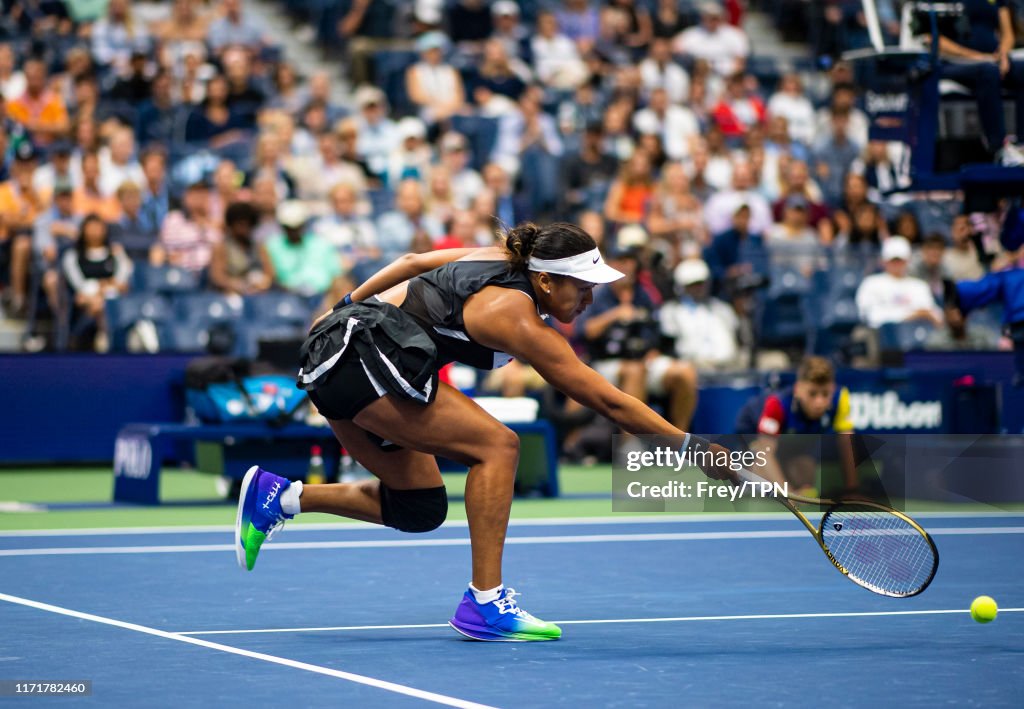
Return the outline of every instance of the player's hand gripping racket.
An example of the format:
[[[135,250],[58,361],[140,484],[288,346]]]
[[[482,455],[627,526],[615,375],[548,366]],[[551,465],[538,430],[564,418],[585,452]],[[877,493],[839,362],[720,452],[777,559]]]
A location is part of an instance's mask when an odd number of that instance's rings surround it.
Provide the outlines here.
[[[894,597],[909,597],[922,593],[934,578],[939,560],[937,548],[928,533],[906,514],[877,503],[856,500],[840,501],[776,494],[774,498],[792,512],[810,532],[833,565],[845,576],[855,583],[878,594]],[[817,529],[797,507],[796,503],[827,506]],[[734,484],[750,483],[760,490],[767,484],[764,478],[748,470],[735,473]]]

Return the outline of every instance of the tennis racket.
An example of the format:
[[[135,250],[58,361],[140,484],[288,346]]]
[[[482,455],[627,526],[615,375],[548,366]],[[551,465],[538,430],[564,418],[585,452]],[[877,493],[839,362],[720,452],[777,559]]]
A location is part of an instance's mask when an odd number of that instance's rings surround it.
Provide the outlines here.
[[[938,551],[929,534],[916,522],[905,514],[881,504],[861,500],[839,501],[777,494],[773,497],[796,516],[812,535],[835,568],[853,582],[873,592],[890,597],[910,597],[922,593],[931,582],[937,570],[939,559]],[[797,503],[823,506],[827,507],[817,527],[797,508]],[[766,479],[748,470],[736,472],[735,484],[751,483],[761,490]]]

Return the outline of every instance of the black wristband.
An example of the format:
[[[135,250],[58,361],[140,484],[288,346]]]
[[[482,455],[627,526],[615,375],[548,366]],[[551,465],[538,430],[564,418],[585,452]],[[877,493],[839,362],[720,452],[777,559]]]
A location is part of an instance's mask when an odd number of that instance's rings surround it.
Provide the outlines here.
[[[695,454],[703,453],[705,451],[709,450],[711,443],[708,439],[695,435],[691,433],[687,433],[683,441],[681,448],[682,451],[689,451]]]
[[[335,311],[345,306],[350,305],[354,302],[352,299],[352,294],[348,293],[337,303],[333,306],[332,310]]]

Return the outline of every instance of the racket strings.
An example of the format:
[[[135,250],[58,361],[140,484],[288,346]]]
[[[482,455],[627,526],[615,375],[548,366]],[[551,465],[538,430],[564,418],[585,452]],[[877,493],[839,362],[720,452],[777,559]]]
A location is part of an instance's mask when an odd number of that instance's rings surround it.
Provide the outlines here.
[[[925,588],[933,576],[937,560],[933,547],[928,538],[906,520],[890,512],[841,505],[828,511],[822,521],[821,532],[822,540],[836,561],[846,569],[851,579],[870,589],[887,595],[902,596],[914,595]]]

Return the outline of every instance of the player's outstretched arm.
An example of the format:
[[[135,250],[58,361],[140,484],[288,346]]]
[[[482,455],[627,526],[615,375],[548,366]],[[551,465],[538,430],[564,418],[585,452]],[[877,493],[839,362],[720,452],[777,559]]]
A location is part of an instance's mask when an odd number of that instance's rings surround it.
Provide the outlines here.
[[[410,279],[480,250],[481,249],[446,249],[420,254],[408,253],[398,258],[369,278],[351,293],[352,301],[360,301],[381,293]]]

